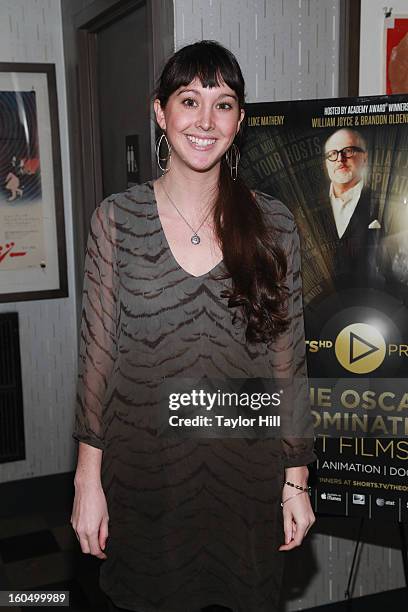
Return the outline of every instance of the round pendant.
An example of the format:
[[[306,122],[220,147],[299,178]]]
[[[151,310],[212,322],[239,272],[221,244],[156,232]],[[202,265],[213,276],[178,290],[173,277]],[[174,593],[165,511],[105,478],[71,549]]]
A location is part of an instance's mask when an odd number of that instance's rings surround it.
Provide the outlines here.
[[[200,239],[198,235],[196,234],[194,234],[191,238],[191,243],[194,245],[198,245],[200,243]]]

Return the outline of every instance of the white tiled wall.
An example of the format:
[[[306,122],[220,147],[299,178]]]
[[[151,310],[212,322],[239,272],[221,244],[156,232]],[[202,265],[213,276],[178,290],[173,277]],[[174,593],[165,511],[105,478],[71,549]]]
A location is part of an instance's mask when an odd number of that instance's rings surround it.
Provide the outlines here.
[[[339,22],[339,0],[240,0],[236,1],[214,0],[175,0],[175,37],[176,49],[200,39],[214,39],[227,46],[238,57],[246,82],[249,102],[263,101],[336,97],[338,90]]]
[[[0,61],[15,62],[51,62],[56,64],[56,73],[59,113],[67,250],[69,295],[66,299],[0,304],[0,312],[18,312],[20,323],[20,342],[22,366],[26,444],[26,460],[12,463],[0,464],[0,483],[29,477],[66,472],[73,468],[74,445],[69,434],[72,427],[76,360],[77,328],[74,296],[72,218],[66,100],[60,5],[60,0],[0,0]]]

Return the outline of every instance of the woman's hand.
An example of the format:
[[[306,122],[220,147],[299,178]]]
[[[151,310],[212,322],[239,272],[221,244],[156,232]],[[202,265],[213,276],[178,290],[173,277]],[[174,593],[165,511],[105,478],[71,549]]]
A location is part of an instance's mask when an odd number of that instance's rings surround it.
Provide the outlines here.
[[[285,502],[282,509],[283,513],[285,543],[279,547],[280,552],[290,550],[300,545],[309,530],[316,520],[311,506],[309,494],[298,490],[290,485],[284,484],[282,491],[282,501],[289,500]],[[287,468],[285,478],[284,479],[307,488],[307,480],[308,472],[307,467],[301,467],[297,468]]]
[[[89,482],[75,483],[75,495],[71,520],[71,524],[81,545],[82,553],[91,554],[101,559],[106,559],[107,555],[103,551],[105,547],[108,534],[108,523],[109,519],[107,505],[105,495],[101,485],[87,481]]]

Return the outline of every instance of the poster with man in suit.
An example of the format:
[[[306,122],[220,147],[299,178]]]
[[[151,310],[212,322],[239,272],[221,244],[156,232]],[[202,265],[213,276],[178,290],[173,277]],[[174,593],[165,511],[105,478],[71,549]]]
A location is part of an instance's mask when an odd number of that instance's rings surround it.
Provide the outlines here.
[[[378,253],[381,225],[376,204],[372,197],[371,189],[367,183],[367,176],[369,153],[366,141],[358,130],[347,128],[341,128],[331,134],[324,143],[324,151],[325,167],[330,183],[327,195],[327,200],[316,214],[316,222],[320,223],[322,232],[326,235],[326,241],[330,243],[335,257],[333,273],[339,287],[361,286],[363,284],[370,286],[380,286],[382,280],[379,268]]]
[[[408,99],[406,95],[249,104],[247,105],[240,171],[248,184],[281,200],[294,215],[300,235],[306,343],[311,402],[319,459],[317,466],[317,483],[313,499],[317,511],[373,518],[377,517],[408,521],[408,490],[406,486],[408,471],[408,394],[405,383],[408,364]]]

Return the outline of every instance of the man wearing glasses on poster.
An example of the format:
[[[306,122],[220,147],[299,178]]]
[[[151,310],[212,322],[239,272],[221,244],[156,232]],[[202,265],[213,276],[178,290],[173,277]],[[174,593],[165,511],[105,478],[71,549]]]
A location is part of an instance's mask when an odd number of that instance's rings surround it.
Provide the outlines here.
[[[369,187],[365,183],[368,160],[367,144],[361,134],[357,130],[341,129],[335,132],[326,140],[324,148],[325,167],[330,181],[328,201],[321,215],[322,230],[328,239],[328,246],[333,256],[333,277],[338,287],[377,286],[379,281],[376,260],[376,255],[381,227],[376,206]]]

